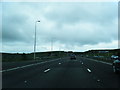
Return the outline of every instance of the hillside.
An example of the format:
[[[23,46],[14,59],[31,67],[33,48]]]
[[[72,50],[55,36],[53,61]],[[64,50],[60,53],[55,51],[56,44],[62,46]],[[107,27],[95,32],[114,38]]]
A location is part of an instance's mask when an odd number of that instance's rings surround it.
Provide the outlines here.
[[[111,58],[112,55],[118,56],[120,52],[120,49],[104,49],[100,50],[91,50],[83,52],[74,52],[75,54],[79,56],[84,57],[95,59],[104,61],[111,62],[113,61]],[[35,53],[2,53],[2,62],[6,62],[21,61],[25,61],[34,60],[33,58],[34,54]],[[42,60],[40,61],[47,60],[57,58],[68,56],[69,56],[69,53],[74,53],[71,51],[66,52],[64,51],[54,51],[50,52],[51,51],[47,52],[36,52],[36,60]]]
[[[33,58],[34,54],[35,53],[2,53],[2,62],[7,62],[18,61],[22,61],[35,60]],[[61,51],[60,52],[58,51],[55,51],[51,52],[37,52],[36,55],[36,60],[46,60],[55,58],[64,57],[66,55],[65,52]]]

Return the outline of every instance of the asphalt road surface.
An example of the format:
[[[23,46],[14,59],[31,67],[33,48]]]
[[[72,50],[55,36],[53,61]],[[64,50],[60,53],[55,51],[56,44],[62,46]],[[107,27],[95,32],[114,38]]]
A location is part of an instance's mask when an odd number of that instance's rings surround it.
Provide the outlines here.
[[[70,58],[69,57],[65,57],[67,58],[58,59],[46,62],[38,62],[40,61],[30,63],[29,61],[27,65],[26,61],[24,65],[24,61],[19,67],[16,67],[17,64],[16,63],[12,64],[12,67],[9,66],[11,65],[7,65],[10,67],[4,66],[3,65],[4,69],[2,72],[2,88],[120,88],[120,74],[118,75],[114,74],[112,70],[112,65],[107,64],[90,60],[82,57],[77,57],[77,59],[75,60],[70,60]]]

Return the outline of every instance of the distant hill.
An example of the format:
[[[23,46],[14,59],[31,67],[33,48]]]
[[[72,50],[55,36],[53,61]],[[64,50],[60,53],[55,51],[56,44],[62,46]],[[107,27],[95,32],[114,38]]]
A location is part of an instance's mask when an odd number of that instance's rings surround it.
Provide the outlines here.
[[[107,53],[111,55],[114,55],[112,54],[116,55],[120,55],[120,49],[102,49],[98,50],[90,50],[83,53],[95,53],[93,54],[97,53],[101,54],[99,53],[103,54]]]
[[[39,60],[46,60],[56,58],[68,56],[70,53],[76,53],[74,54],[79,55],[92,58],[94,57],[94,58],[98,56],[103,57],[105,57],[102,59],[111,59],[109,58],[113,55],[120,55],[120,49],[102,49],[100,50],[89,50],[84,52],[80,52],[66,51],[54,51],[50,52],[52,51],[42,52],[36,52],[36,59]],[[35,60],[33,59],[34,53],[1,53],[2,55],[2,62],[7,62],[18,61],[22,61]]]
[[[2,53],[2,62],[6,62],[19,61],[24,61],[33,60],[34,53]],[[51,51],[47,52],[36,52],[36,59],[38,60],[42,60],[46,59],[55,58],[62,57],[66,55],[64,51],[54,51],[50,52]]]

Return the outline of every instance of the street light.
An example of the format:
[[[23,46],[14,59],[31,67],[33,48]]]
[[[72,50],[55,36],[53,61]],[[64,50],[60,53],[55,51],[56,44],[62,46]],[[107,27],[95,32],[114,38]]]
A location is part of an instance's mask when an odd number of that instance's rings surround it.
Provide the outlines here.
[[[41,21],[39,21],[39,20],[35,22],[35,31],[34,42],[34,61],[36,57],[36,55],[35,57],[36,45],[36,23]]]
[[[52,57],[53,45],[53,38],[51,38],[51,55]]]
[[[53,39],[51,37],[51,53],[53,50]]]

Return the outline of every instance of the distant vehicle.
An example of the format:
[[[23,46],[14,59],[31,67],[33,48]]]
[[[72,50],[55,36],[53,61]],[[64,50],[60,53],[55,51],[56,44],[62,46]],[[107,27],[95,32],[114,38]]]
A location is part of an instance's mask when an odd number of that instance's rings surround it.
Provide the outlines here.
[[[114,73],[118,74],[120,71],[120,57],[116,58],[115,59],[113,62],[113,69]]]
[[[118,57],[119,56],[113,55],[112,54],[111,59],[117,59]]]
[[[75,54],[71,54],[70,57],[71,60],[75,59],[76,61],[76,55]]]

